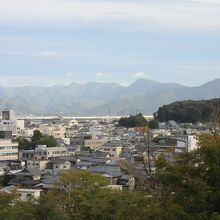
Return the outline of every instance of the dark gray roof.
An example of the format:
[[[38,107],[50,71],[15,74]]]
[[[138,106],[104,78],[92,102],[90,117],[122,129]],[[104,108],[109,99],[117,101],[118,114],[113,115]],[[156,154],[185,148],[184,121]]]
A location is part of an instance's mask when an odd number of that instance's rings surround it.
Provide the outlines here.
[[[63,156],[61,157],[56,157],[56,160],[67,161],[71,162],[75,162],[79,159],[74,156]]]
[[[51,175],[43,175],[41,179],[41,183],[48,184],[54,184],[59,181],[59,176],[55,175],[57,176]]]
[[[40,176],[41,175],[41,171],[39,169],[35,168],[27,168],[23,170],[19,173],[19,175],[30,176]]]
[[[16,186],[14,185],[9,185],[11,186],[7,186],[1,189],[0,188],[0,192],[8,193],[12,193],[12,190],[13,192],[16,188]]]
[[[80,162],[75,165],[77,166],[81,166],[79,167],[84,166],[90,166],[94,164],[93,162],[85,161],[80,161]]]
[[[103,166],[100,165],[96,166],[92,166],[88,168],[88,171],[96,173],[107,174],[114,177],[118,177],[123,175],[123,174],[120,169],[120,167],[116,166]]]
[[[80,157],[86,157],[101,158],[105,158],[110,154],[107,152],[98,152],[100,151],[94,152],[82,151],[81,150],[77,156]]]

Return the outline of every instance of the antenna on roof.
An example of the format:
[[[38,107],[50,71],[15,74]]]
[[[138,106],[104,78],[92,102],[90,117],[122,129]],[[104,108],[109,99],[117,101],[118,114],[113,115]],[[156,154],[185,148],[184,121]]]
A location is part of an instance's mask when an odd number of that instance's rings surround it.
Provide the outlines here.
[[[111,108],[109,106],[109,122],[110,120],[111,112]]]

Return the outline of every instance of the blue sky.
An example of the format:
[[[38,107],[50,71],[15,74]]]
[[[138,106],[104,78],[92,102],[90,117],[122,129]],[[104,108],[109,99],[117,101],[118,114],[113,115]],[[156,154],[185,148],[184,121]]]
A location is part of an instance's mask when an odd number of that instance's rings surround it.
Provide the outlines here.
[[[109,82],[117,82],[123,85],[127,85],[140,77],[165,82],[171,81],[191,86],[199,85],[210,80],[220,77],[220,0],[137,0],[133,1],[129,0],[27,0],[0,0],[0,86],[41,85],[67,84],[74,81],[83,83],[88,81]]]

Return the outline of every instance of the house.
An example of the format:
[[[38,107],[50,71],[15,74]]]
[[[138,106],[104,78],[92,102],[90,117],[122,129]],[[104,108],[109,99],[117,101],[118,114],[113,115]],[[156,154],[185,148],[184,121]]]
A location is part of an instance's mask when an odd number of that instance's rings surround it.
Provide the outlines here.
[[[56,175],[60,173],[62,171],[69,170],[71,167],[71,162],[67,161],[66,161],[55,159],[51,160],[50,162],[52,165],[53,170],[53,174]]]
[[[102,146],[99,151],[102,152],[106,152],[110,154],[112,156],[110,157],[114,157],[117,158],[121,156],[122,150],[123,148],[120,142],[108,142]]]
[[[116,185],[118,181],[118,178],[122,176],[124,173],[122,172],[120,167],[118,166],[102,165],[93,165],[95,166],[90,166],[88,169],[88,171],[95,173],[98,173],[107,178],[110,184],[112,185]]]
[[[31,169],[33,168],[38,169],[42,171],[45,170],[47,165],[49,161],[47,160],[38,160],[34,159],[32,160],[28,160],[26,161],[26,165],[27,169],[31,168]]]
[[[44,189],[42,190],[47,191],[56,187],[61,187],[59,188],[63,187],[58,185],[59,181],[59,176],[57,175],[55,175],[49,172],[45,172],[41,177],[41,179],[36,185],[35,184],[33,188]]]
[[[26,168],[22,170],[18,170],[10,171],[6,172],[4,176],[5,183],[8,185],[12,185],[19,186],[29,187],[33,186],[36,182],[40,180],[41,176],[41,171],[38,169],[33,169],[35,168],[29,169]]]
[[[29,201],[31,199],[36,199],[40,198],[42,190],[40,189],[32,189],[19,188],[15,190],[17,191],[16,192],[20,195],[20,198],[18,198],[22,201]]]
[[[1,189],[0,192],[1,192],[5,193],[10,194],[14,192],[18,194],[21,201],[25,201],[25,202],[30,200],[31,199],[38,199],[41,195],[42,190],[40,189],[34,189],[16,188],[16,186],[14,185],[9,185],[11,186],[7,186]]]

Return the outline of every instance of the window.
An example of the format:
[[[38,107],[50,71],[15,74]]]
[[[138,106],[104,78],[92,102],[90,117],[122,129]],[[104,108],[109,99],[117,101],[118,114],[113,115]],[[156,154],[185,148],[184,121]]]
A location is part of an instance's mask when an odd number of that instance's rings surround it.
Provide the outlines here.
[[[57,165],[54,167],[59,168],[59,166]]]
[[[27,199],[30,199],[32,196],[32,194],[27,194]]]
[[[66,169],[66,166],[63,166],[64,169]]]

